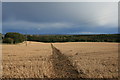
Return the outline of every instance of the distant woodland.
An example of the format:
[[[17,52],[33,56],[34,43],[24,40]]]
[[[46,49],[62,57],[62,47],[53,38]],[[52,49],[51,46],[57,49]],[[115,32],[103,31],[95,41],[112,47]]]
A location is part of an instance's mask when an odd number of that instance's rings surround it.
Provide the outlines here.
[[[26,35],[14,32],[10,32],[8,33],[4,34],[6,35],[0,34],[1,39],[0,37],[0,42],[13,44],[20,43],[26,41],[33,41],[42,42],[46,42],[50,43],[53,42],[51,43],[58,42],[120,42],[120,40],[119,36],[120,34],[102,34],[90,35]]]

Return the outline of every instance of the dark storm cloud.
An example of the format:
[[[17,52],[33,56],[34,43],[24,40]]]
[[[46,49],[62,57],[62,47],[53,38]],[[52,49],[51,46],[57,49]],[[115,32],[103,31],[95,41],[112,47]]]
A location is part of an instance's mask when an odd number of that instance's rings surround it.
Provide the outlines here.
[[[2,33],[2,3],[0,1],[0,33]]]
[[[41,33],[48,34],[70,34],[74,33],[78,34],[83,33],[116,33],[117,31],[117,3],[94,3],[96,2],[90,3],[81,2],[75,3],[61,2],[57,3],[53,2],[31,2],[33,3],[27,2],[11,3],[5,2],[7,3],[3,3],[3,32],[15,31],[23,33],[27,32],[30,33],[34,33],[43,34]]]

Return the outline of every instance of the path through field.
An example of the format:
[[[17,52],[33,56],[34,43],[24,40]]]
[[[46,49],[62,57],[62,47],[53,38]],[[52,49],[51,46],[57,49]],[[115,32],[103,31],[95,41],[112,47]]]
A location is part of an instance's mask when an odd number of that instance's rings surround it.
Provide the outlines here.
[[[79,76],[79,72],[77,70],[72,64],[68,58],[68,57],[61,53],[61,51],[56,48],[51,44],[52,51],[52,55],[48,58],[47,62],[49,63],[46,65],[47,67],[51,65],[51,70],[50,71],[46,73],[49,77],[50,78],[78,78]]]
[[[31,42],[27,42],[29,43],[27,47],[25,44],[10,45],[4,44],[2,45],[3,61],[2,66],[3,64],[3,78],[47,78],[62,78],[66,77],[77,78],[75,77],[84,78],[114,78],[118,76],[118,43],[94,43],[85,42],[87,43],[82,42],[60,43],[53,43],[53,45],[52,45],[49,43]]]

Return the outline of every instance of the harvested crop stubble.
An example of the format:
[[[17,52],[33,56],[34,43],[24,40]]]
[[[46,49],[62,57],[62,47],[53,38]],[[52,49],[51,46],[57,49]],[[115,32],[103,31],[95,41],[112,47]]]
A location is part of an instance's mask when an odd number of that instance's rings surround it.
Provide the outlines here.
[[[27,46],[24,44],[11,45],[3,44],[2,47],[2,58],[3,64],[2,62],[3,68],[3,78],[37,78],[54,77],[52,78],[59,77],[67,77],[66,76],[61,73],[66,73],[69,68],[65,69],[64,67],[58,67],[61,66],[66,66],[66,68],[69,64],[73,70],[70,73],[70,75],[67,76],[68,77],[72,74],[71,73],[76,74],[79,72],[79,76],[77,77],[94,78],[116,78],[118,75],[118,43],[94,42],[76,42],[58,43],[54,43],[53,45],[57,48],[59,49],[62,54],[56,54],[58,55],[52,54],[51,55],[52,51],[50,43],[31,42],[30,43],[29,41]],[[72,77],[76,77],[76,75],[72,75]],[[61,56],[63,57],[58,57],[57,55]],[[61,72],[59,76],[58,72]],[[55,76],[52,75],[56,74],[55,75]],[[67,59],[66,57],[67,55]],[[48,73],[49,71],[49,75]],[[85,73],[85,77],[84,75]]]

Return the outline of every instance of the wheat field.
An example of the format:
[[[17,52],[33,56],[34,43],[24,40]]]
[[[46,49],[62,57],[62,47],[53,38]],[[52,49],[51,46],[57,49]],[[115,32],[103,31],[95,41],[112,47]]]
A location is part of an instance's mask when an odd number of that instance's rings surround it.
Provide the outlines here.
[[[79,73],[84,74],[84,78],[116,78],[118,75],[118,43],[114,43],[96,42],[68,42],[64,43],[52,43],[56,48],[60,50],[62,54],[66,55],[68,58],[76,68]],[[2,77],[5,78],[45,78],[44,72],[45,72],[47,68],[45,68],[44,62],[48,60],[47,59],[51,54],[52,56],[52,50],[51,45],[50,43],[32,42],[28,41],[27,44],[28,44],[27,47],[25,43],[24,43],[13,45],[7,44],[3,44],[2,47],[2,57],[3,61],[2,64],[3,68]]]

